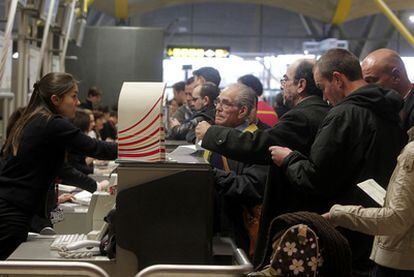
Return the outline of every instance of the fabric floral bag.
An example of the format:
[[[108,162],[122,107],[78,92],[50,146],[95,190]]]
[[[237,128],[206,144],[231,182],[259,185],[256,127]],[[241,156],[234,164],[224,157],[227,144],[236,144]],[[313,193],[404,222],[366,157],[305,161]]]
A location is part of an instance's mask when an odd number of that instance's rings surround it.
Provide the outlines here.
[[[323,260],[320,254],[319,239],[315,232],[307,225],[303,224],[298,224],[289,228],[277,239],[272,244],[273,251],[270,260],[270,264],[266,266],[260,271],[250,273],[248,276],[317,276],[318,272],[318,268],[322,266]]]

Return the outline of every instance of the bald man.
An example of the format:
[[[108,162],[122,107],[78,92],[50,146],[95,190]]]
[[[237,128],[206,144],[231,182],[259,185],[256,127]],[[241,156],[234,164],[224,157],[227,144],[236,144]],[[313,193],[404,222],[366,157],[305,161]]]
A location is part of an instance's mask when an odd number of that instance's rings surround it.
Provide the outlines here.
[[[402,126],[405,131],[408,131],[414,124],[414,90],[413,86],[408,78],[404,63],[398,53],[390,49],[383,48],[372,52],[364,59],[361,65],[362,66],[363,78],[369,83],[375,83],[385,88],[392,89],[398,92],[404,100],[404,105],[401,116],[402,116]]]

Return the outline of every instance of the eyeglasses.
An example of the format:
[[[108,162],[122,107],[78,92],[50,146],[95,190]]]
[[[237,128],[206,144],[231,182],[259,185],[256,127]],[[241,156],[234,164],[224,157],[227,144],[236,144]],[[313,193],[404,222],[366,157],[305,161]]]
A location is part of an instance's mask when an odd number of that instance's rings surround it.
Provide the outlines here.
[[[287,75],[283,75],[283,76],[280,81],[281,85],[287,84],[285,83],[290,80]]]
[[[216,107],[216,109],[219,105],[224,109],[228,109],[234,106],[237,106],[237,104],[233,103],[231,103],[228,101],[224,99],[222,100],[218,98],[214,100],[214,104]]]

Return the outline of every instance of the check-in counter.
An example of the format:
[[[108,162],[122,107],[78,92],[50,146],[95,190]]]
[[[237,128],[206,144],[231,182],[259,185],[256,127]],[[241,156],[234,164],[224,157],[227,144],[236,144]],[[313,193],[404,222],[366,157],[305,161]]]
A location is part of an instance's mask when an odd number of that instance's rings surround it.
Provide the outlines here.
[[[117,211],[116,220],[117,244],[117,267],[127,276],[131,276],[147,266],[163,263],[178,264],[211,264],[212,256],[213,212],[213,177],[211,168],[198,153],[194,155],[168,157],[176,162],[160,162],[154,163],[119,161],[118,174],[118,192],[116,202]]]

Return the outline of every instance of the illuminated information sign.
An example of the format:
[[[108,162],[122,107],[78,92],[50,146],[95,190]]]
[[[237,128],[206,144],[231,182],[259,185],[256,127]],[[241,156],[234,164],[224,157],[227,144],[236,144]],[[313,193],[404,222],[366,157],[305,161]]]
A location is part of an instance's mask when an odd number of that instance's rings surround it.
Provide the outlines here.
[[[167,46],[167,57],[194,58],[228,58],[230,54],[230,47],[204,47],[192,46],[188,47],[182,46]]]

